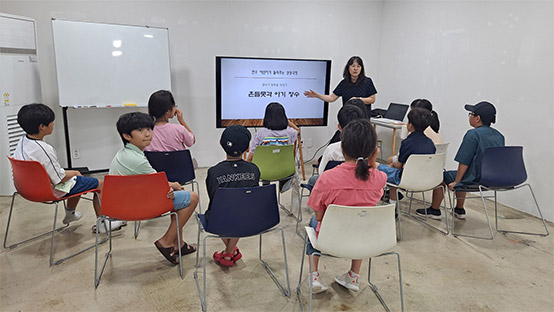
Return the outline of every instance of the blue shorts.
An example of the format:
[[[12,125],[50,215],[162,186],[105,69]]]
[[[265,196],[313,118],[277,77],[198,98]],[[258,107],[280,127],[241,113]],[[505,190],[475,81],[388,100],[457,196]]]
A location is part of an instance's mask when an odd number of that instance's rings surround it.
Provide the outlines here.
[[[89,177],[80,176],[76,176],[76,183],[72,188],[69,193],[67,193],[64,197],[70,196],[76,194],[89,190],[97,188],[99,184],[99,180],[95,178]]]
[[[317,252],[319,253],[320,251],[314,248],[308,238],[306,253],[307,255],[311,255],[315,252]],[[309,223],[309,226],[315,229],[317,228],[318,221],[315,218],[313,215]]]
[[[378,170],[385,173],[387,176],[387,182],[390,183],[397,185],[400,184],[401,176],[401,170],[387,165],[381,164],[378,165]]]
[[[189,206],[191,201],[191,195],[190,191],[186,191],[182,190],[184,191],[174,191],[174,197],[173,202],[175,211],[185,208]]]

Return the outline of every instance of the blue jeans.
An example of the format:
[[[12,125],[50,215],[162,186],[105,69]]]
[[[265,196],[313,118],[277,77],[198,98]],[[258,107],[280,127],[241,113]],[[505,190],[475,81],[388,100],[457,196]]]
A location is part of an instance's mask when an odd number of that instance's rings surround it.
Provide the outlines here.
[[[320,251],[314,248],[308,239],[307,247],[306,252],[307,255],[311,255],[315,252],[320,252]],[[313,215],[309,223],[309,226],[315,229],[317,228],[318,222],[315,218]]]
[[[189,206],[191,201],[191,195],[190,191],[186,191],[182,190],[184,191],[174,191],[174,197],[173,202],[175,211],[185,208]]]

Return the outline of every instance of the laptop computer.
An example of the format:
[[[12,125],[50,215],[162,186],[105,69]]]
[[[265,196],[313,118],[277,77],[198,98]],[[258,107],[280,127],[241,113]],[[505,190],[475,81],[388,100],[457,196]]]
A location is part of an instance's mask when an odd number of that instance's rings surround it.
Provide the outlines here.
[[[396,103],[390,103],[389,107],[388,107],[387,111],[383,117],[386,119],[394,120],[399,121],[403,121],[404,118],[409,107],[409,105]]]

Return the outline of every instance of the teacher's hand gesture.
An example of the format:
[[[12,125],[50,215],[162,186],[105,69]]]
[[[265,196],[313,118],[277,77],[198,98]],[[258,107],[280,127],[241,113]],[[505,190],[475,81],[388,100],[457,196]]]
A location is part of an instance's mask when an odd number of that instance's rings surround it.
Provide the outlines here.
[[[319,94],[316,92],[312,90],[308,90],[310,91],[306,91],[305,90],[304,95],[309,98],[315,98],[313,97],[317,98]]]

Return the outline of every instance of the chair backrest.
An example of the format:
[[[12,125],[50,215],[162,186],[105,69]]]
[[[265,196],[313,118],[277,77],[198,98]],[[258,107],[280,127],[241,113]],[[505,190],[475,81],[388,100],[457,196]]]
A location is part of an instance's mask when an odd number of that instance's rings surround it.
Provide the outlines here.
[[[345,162],[343,161],[338,161],[332,160],[328,162],[327,161],[326,167],[325,165],[324,171],[329,170]]]
[[[439,143],[435,144],[436,150],[436,152],[434,153],[439,154],[443,153],[445,154],[447,153],[448,147],[450,143],[448,142],[444,143]]]
[[[182,151],[160,152],[145,151],[144,153],[153,168],[158,172],[165,172],[167,176],[168,181],[175,182],[179,182],[180,184],[184,184],[195,179],[195,173],[190,150],[180,150]]]
[[[113,218],[132,221],[150,219],[156,217],[173,210],[173,201],[166,196],[169,190],[168,181],[164,172],[150,174],[122,176],[116,175],[105,175],[101,203],[101,214]]]
[[[341,206],[332,204],[328,207],[323,218],[317,242],[317,248],[322,252],[339,257],[353,259],[366,259],[380,254],[390,249],[396,245],[395,205],[391,204],[382,206],[368,207],[361,207]]]
[[[275,145],[269,145],[265,146],[257,146],[253,156],[252,162],[257,165],[260,171],[260,180],[274,181],[283,179],[292,175],[296,172],[294,160],[294,145],[283,145],[279,146]]]
[[[445,164],[445,154],[411,154],[404,166],[399,187],[405,189],[412,191],[423,191],[431,189],[440,184],[443,180],[443,171]]]
[[[276,194],[275,184],[263,186],[238,188],[218,188],[211,202],[210,214],[207,224],[206,231],[218,235],[228,237],[244,237],[254,235],[269,229],[279,224],[280,220]]]
[[[519,146],[508,146],[504,147],[490,147],[485,150],[482,160],[480,184],[490,187],[510,187],[519,185],[523,183],[527,180],[527,175],[523,158],[523,147]]]
[[[19,160],[8,157],[12,167],[14,185],[17,191],[21,196],[30,201],[39,202],[55,201],[60,199],[56,197],[53,192],[49,177],[45,169],[41,163],[37,161]]]

